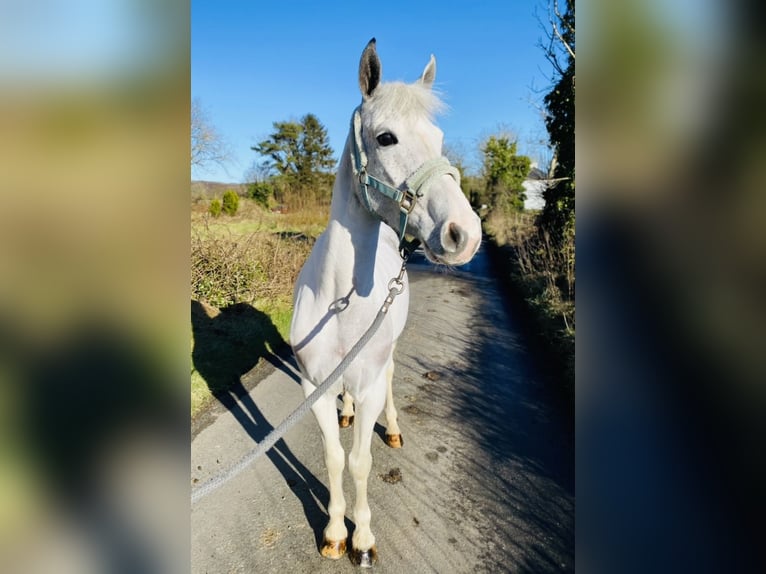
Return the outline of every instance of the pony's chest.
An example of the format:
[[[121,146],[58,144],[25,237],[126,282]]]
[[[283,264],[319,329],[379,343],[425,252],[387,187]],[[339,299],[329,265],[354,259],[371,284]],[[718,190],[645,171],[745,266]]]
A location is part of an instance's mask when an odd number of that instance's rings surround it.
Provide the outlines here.
[[[343,295],[314,293],[307,287],[296,293],[291,339],[294,349],[307,367],[316,360],[323,362],[331,358],[336,361],[343,358],[360,340],[375,321],[388,294],[388,289],[375,289],[364,298],[351,289]],[[408,310],[408,294],[406,288],[395,300],[360,355],[372,360],[379,355],[385,357],[404,328]]]

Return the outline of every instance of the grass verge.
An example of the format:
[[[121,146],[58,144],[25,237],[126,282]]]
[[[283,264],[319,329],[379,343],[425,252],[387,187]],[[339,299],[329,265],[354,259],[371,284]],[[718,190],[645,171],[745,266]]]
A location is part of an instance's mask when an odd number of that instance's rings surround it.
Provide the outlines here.
[[[574,391],[575,341],[575,289],[574,238],[556,249],[547,234],[535,225],[535,213],[523,212],[509,215],[490,214],[484,221],[484,230],[491,243],[491,253],[496,267],[507,270],[502,278],[507,288],[511,290],[515,298],[523,301],[523,311],[538,346],[546,357],[546,363],[553,376],[562,383],[562,388],[569,392]]]
[[[194,204],[192,209],[191,264],[191,413],[192,419],[207,406],[214,397],[224,400],[241,385],[241,378],[263,360],[269,360],[286,347],[292,313],[292,293],[295,280],[314,243],[326,224],[328,214],[322,208],[289,214],[271,213],[246,200],[241,200],[241,210],[236,216],[212,218],[203,207]]]

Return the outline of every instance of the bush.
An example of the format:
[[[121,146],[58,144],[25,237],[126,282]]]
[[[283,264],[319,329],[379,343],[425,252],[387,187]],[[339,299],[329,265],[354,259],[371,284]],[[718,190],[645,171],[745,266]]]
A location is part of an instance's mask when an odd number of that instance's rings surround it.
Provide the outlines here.
[[[219,217],[221,213],[222,209],[222,205],[220,200],[216,198],[212,200],[209,209],[209,213],[214,217]]]
[[[192,298],[220,308],[239,302],[251,303],[259,299],[290,301],[295,281],[314,243],[304,237],[258,232],[246,236],[229,233],[213,234],[208,227],[196,227],[192,229],[191,248],[191,288]]]
[[[235,191],[231,190],[227,190],[223,195],[223,202],[222,209],[226,214],[231,216],[235,215],[238,209],[239,203],[239,198]]]
[[[249,242],[240,242],[224,238],[205,238],[198,236],[192,240],[192,298],[203,301],[220,308],[240,301],[252,301],[252,288],[263,281],[264,272],[261,264],[248,254]]]
[[[248,191],[250,198],[263,207],[268,208],[269,204],[269,200],[273,194],[273,185],[267,182],[253,182],[248,187]]]

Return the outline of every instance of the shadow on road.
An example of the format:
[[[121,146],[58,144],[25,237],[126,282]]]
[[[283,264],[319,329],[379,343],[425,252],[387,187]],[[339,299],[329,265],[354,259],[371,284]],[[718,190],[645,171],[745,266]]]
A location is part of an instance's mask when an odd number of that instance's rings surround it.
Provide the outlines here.
[[[490,570],[500,564],[511,565],[514,572],[545,572],[574,571],[574,423],[572,402],[563,401],[537,370],[536,358],[523,341],[514,316],[510,314],[493,282],[463,275],[455,278],[449,294],[480,299],[482,302],[465,324],[454,325],[444,307],[437,313],[427,305],[419,311],[434,329],[450,333],[450,338],[459,339],[464,351],[460,360],[425,359],[423,351],[406,352],[401,358],[417,372],[417,416],[440,419],[445,430],[450,428],[455,420],[474,421],[462,427],[464,445],[454,476],[493,476],[492,480],[479,480],[456,486],[466,499],[485,501],[481,517],[476,518],[477,523],[493,525],[494,539],[491,556],[484,565]]]
[[[222,309],[218,315],[213,315],[199,302],[191,301],[192,328],[194,336],[193,365],[206,382],[212,394],[234,417],[255,443],[262,441],[275,426],[268,422],[250,396],[241,379],[247,373],[263,358],[299,384],[298,378],[290,367],[294,362],[290,348],[266,314],[245,303],[236,304]],[[308,522],[314,533],[318,550],[322,540],[322,532],[327,520],[325,509],[319,506],[317,500],[329,501],[329,493],[325,487],[294,455],[282,439],[266,454],[301,503]]]
[[[519,552],[515,554],[515,571],[522,572],[573,571],[574,545],[573,525],[574,469],[574,434],[572,413],[560,408],[562,404],[551,395],[556,393],[544,384],[525,345],[519,341],[517,331],[498,317],[497,310],[504,308],[496,292],[484,291],[485,304],[478,307],[479,313],[474,317],[466,356],[473,360],[451,365],[451,375],[463,383],[454,385],[452,394],[454,414],[478,422],[473,428],[472,442],[479,447],[473,462],[481,467],[513,468],[513,472],[498,475],[500,488],[494,495],[500,500],[505,499],[515,509],[512,518],[498,518],[498,523],[508,525],[506,544],[517,544]],[[513,540],[513,528],[524,533],[521,540]]]

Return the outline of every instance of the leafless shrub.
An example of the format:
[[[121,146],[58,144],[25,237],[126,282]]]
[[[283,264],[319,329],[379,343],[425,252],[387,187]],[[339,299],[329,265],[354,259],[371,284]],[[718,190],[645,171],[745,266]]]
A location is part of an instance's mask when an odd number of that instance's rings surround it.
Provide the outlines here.
[[[520,274],[529,287],[533,300],[546,309],[547,314],[560,316],[564,324],[564,330],[573,335],[575,327],[574,318],[575,274],[574,238],[570,237],[561,247],[556,248],[552,245],[549,233],[545,230],[534,227],[531,233],[519,236],[519,241],[512,244]]]
[[[486,220],[485,227],[498,245],[510,247],[513,255],[514,278],[522,287],[530,304],[538,309],[539,313],[558,322],[566,334],[574,334],[575,266],[574,236],[569,237],[561,246],[555,247],[548,232],[538,227],[535,222],[535,214],[527,212],[504,214],[493,211]]]
[[[192,297],[220,308],[239,302],[253,302],[258,299],[289,300],[296,278],[311,248],[313,241],[305,236],[296,236],[258,231],[242,236],[236,236],[227,230],[211,232],[206,221],[193,229],[191,244],[191,279]]]

